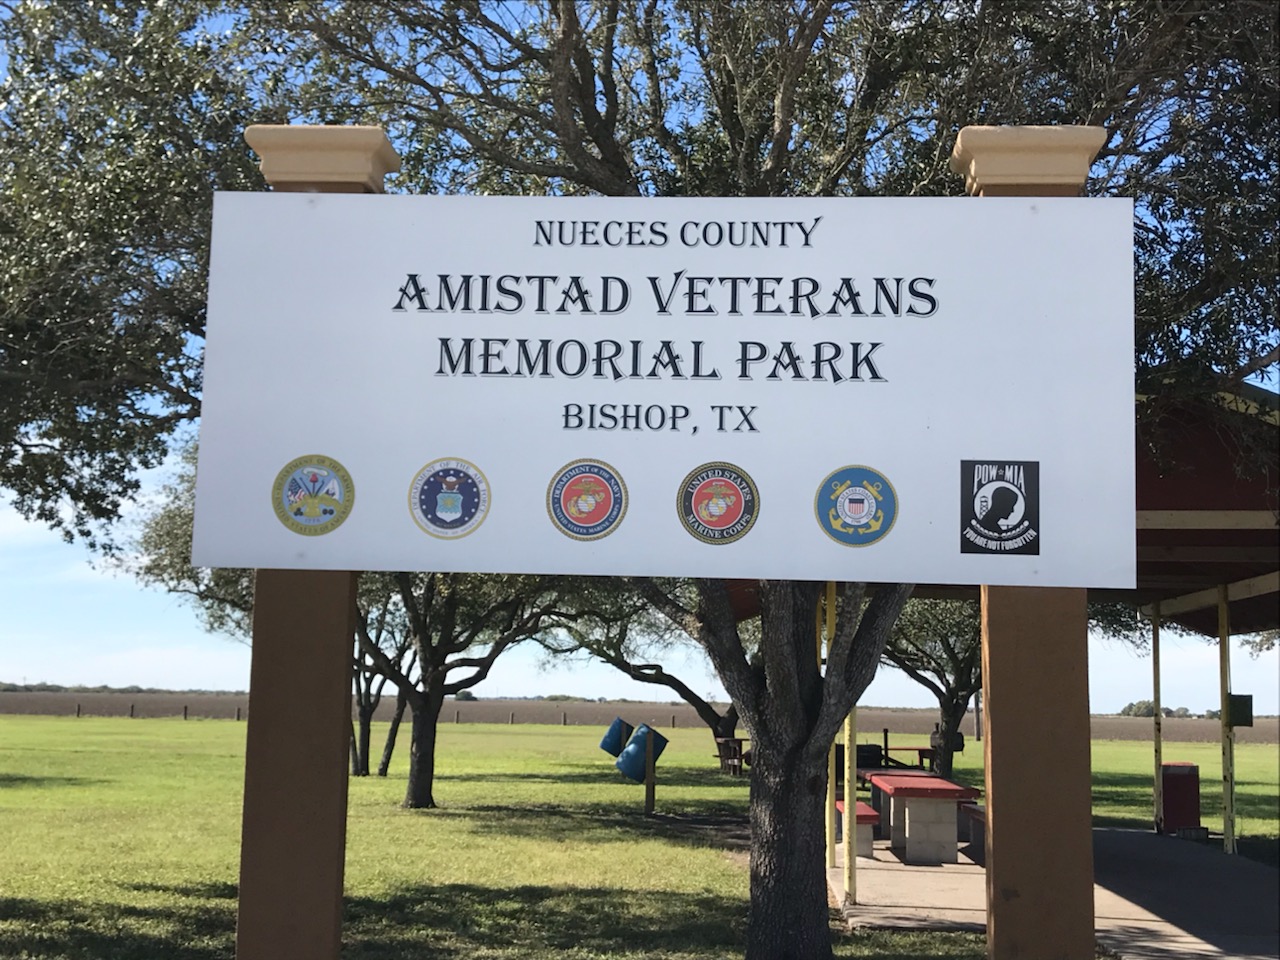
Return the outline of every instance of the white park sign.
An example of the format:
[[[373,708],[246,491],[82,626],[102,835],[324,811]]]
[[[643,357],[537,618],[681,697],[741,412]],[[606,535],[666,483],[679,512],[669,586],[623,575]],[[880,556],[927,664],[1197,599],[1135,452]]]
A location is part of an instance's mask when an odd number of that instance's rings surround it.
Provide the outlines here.
[[[193,560],[198,565],[276,568],[554,573],[1132,587],[1135,575],[1131,204],[1121,199],[618,199],[409,197],[245,193],[216,196]]]

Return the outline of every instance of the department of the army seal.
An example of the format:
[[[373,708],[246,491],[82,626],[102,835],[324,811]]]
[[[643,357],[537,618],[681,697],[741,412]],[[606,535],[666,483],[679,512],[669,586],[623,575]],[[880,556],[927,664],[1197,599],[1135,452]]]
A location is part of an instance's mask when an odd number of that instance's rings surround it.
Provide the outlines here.
[[[484,522],[490,503],[490,493],[487,479],[476,466],[465,460],[449,458],[436,460],[426,464],[415,476],[409,488],[409,509],[417,525],[429,535],[444,539],[456,539],[470,534]]]
[[[354,485],[349,473],[337,460],[321,455],[311,455],[292,460],[278,473],[272,488],[272,501],[274,512],[282,524],[295,533],[306,536],[325,535],[340,526],[350,514],[355,500]]]
[[[721,544],[733,542],[745,536],[753,526],[759,512],[759,495],[757,485],[740,467],[724,462],[711,462],[698,467],[687,475],[681,485],[677,497],[677,508],[682,525],[694,537],[706,543]]]
[[[835,470],[821,482],[815,496],[815,515],[822,530],[835,541],[847,546],[861,547],[875,543],[888,534],[896,521],[897,507],[896,491],[884,475],[866,466],[850,465]]]
[[[580,459],[565,465],[554,476],[547,489],[547,509],[554,526],[566,536],[579,540],[594,540],[602,538],[613,532],[625,516],[628,503],[626,486],[615,469],[598,460]]]

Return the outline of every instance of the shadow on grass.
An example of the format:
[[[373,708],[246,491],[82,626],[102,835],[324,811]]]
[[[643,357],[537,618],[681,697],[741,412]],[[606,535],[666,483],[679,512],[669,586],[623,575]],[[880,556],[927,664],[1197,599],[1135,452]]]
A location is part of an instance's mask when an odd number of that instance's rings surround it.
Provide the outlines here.
[[[560,767],[542,774],[526,774],[514,775],[509,772],[482,773],[453,775],[446,773],[437,774],[437,782],[510,784],[514,781],[525,783],[552,783],[562,785],[612,785],[620,783],[641,785],[625,777],[609,762],[602,761],[599,766]],[[714,769],[702,769],[694,767],[663,767],[660,761],[656,769],[656,781],[659,788],[663,786],[696,787],[702,788],[711,787],[721,788],[745,800],[749,784],[749,777],[735,778]]]
[[[97,784],[104,781],[91,778],[56,776],[32,776],[16,774],[0,773],[0,788],[11,787],[33,787],[38,788],[54,786],[88,786]]]
[[[182,903],[165,907],[134,907],[125,904],[0,898],[0,956],[65,960],[228,960],[234,945],[234,903],[213,905],[204,902]]]
[[[643,816],[639,797],[634,813],[621,812],[615,808],[566,807],[562,804],[509,806],[493,805],[471,807],[462,812],[471,820],[471,828],[475,833],[528,838],[557,842],[568,840],[593,843],[632,842],[637,839],[651,839],[697,847],[711,847],[744,851],[750,846],[747,816],[712,803],[683,802],[681,813],[658,813],[650,817]]]
[[[403,886],[380,896],[348,897],[344,903],[343,960],[586,960],[735,960],[742,957],[748,900],[706,893],[638,892],[617,889],[528,886],[491,888],[468,884]],[[226,883],[169,886],[141,883],[129,888],[165,898],[165,906],[134,907],[122,904],[0,898],[0,955],[46,960],[229,960],[234,951],[236,887]],[[980,936],[870,931],[848,934],[833,928],[837,956],[908,960],[939,956],[979,960],[986,954]]]
[[[642,896],[614,889],[525,886],[493,889],[464,884],[402,888],[382,898],[350,898],[347,902],[343,957],[369,960],[406,957],[457,958],[488,957],[555,958],[572,955],[627,958],[740,957],[747,911],[747,900],[714,895],[663,892]]]

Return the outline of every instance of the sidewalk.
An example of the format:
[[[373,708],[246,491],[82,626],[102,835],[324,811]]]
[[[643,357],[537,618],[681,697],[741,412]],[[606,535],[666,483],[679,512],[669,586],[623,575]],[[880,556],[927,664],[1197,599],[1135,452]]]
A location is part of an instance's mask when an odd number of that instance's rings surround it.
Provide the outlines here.
[[[1277,960],[1280,956],[1280,873],[1270,867],[1238,857],[1227,857],[1216,848],[1139,831],[1099,829],[1095,830],[1095,922],[1099,943],[1127,960]],[[883,840],[876,843],[875,860],[857,860],[857,905],[844,908],[850,928],[986,930],[985,869],[961,853],[959,864],[930,867],[904,865]],[[828,871],[829,886],[838,901],[843,902],[842,847],[837,850],[842,864]]]

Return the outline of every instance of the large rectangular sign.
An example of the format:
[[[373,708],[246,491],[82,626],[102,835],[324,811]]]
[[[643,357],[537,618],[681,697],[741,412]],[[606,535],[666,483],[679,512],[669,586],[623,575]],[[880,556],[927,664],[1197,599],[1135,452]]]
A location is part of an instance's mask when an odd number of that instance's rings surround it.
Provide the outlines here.
[[[1118,199],[613,199],[425,197],[223,193],[216,197],[193,561],[201,566],[466,571],[1131,587],[1135,579],[1131,203]]]

